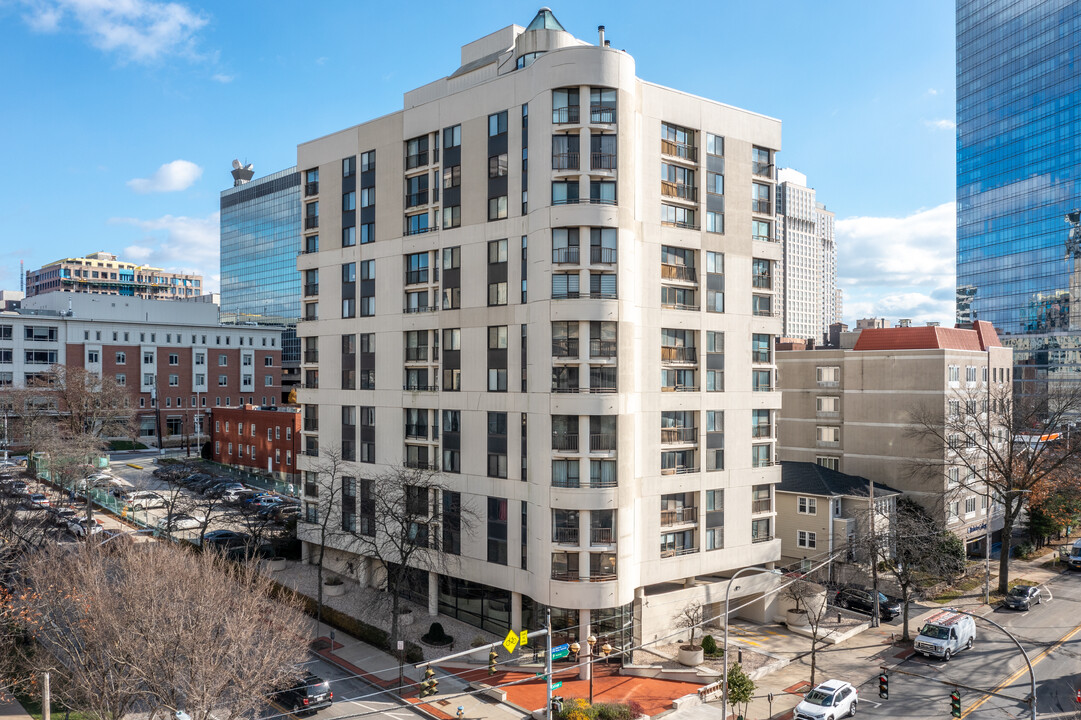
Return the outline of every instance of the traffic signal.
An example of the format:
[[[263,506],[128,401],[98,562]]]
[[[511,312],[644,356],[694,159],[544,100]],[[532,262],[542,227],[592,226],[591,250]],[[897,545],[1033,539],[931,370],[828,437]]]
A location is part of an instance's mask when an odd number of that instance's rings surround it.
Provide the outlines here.
[[[955,718],[962,718],[961,703],[961,697],[958,690],[954,690],[950,695],[951,703],[951,715]]]
[[[489,662],[488,669],[489,675],[494,675],[496,671],[497,657],[497,652],[493,649],[489,654]]]
[[[882,699],[888,699],[888,674],[884,672],[880,674],[878,679],[879,683],[879,697]]]
[[[431,667],[427,667],[424,674],[424,679],[421,684],[421,690],[418,697],[426,697],[434,695],[438,693],[438,681],[435,676],[435,672]]]

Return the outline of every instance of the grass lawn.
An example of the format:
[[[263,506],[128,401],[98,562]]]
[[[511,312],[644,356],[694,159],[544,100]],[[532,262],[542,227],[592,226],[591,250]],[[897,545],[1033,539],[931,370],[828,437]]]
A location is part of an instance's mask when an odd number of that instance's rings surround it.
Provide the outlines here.
[[[66,710],[61,704],[54,702],[51,705],[51,716],[52,720],[70,720],[95,720],[94,716],[79,712],[72,711],[65,717]],[[35,720],[42,720],[42,706],[39,698],[32,698],[17,694],[16,698],[23,707],[31,716]]]
[[[940,604],[947,604],[969,592],[982,586],[983,581],[983,577],[974,576],[966,579],[954,587],[946,591],[940,595],[932,599],[932,602]],[[994,580],[994,576],[992,576],[992,583]]]

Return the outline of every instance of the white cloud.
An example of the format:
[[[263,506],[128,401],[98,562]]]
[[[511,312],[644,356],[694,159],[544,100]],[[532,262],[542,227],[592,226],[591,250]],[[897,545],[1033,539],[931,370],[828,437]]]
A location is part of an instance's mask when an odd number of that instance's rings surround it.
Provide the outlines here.
[[[955,129],[956,125],[954,121],[947,119],[937,119],[933,120],[927,120],[923,122],[927,127],[938,130],[951,130]]]
[[[930,88],[926,91],[928,95],[935,96],[939,94],[939,90],[938,90],[934,88]]]
[[[178,272],[194,272],[204,276],[204,292],[217,291],[220,283],[220,213],[214,212],[206,217],[200,218],[167,215],[156,219],[114,218],[110,220],[111,224],[132,226],[144,232],[142,238],[124,249],[124,256],[140,262]]]
[[[224,84],[230,83],[234,80],[234,76],[226,74],[220,73],[212,75],[212,79],[217,82]]]
[[[93,46],[107,53],[115,53],[123,59],[138,62],[151,62],[166,56],[176,55],[197,57],[195,50],[198,31],[209,22],[206,16],[178,2],[162,2],[158,0],[23,0],[25,11],[23,16],[30,28],[38,32],[56,32],[70,27],[87,36]]]
[[[954,323],[956,222],[955,203],[949,202],[930,209],[921,210],[905,217],[855,217],[838,220],[836,224],[839,266],[839,281],[844,291],[844,315],[851,326],[858,317],[911,318],[918,322],[934,320],[950,326]]]
[[[184,160],[177,160],[164,164],[149,178],[136,178],[128,181],[127,185],[134,191],[141,194],[160,192],[172,192],[185,190],[197,181],[203,172],[202,168],[194,163]]]

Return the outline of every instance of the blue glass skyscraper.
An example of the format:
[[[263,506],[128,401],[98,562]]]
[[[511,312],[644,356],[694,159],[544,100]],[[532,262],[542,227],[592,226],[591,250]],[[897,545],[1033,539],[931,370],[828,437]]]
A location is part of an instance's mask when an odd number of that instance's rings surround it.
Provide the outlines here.
[[[295,260],[300,249],[301,208],[300,173],[293,167],[249,182],[238,177],[238,184],[222,192],[220,198],[220,304],[223,322],[280,322],[291,326],[283,340],[283,364],[299,365],[299,344],[296,339],[295,324],[300,315],[301,283]],[[234,174],[251,176],[250,168],[239,168],[239,163],[234,163]]]
[[[1076,0],[958,0],[956,5],[957,81],[957,321],[965,325],[979,319],[992,322],[1005,342],[1015,347],[1015,364],[1029,367],[1022,376],[1057,376],[1081,371],[1077,348],[1081,346],[1081,259],[1067,253],[1068,213],[1081,206],[1081,3]]]

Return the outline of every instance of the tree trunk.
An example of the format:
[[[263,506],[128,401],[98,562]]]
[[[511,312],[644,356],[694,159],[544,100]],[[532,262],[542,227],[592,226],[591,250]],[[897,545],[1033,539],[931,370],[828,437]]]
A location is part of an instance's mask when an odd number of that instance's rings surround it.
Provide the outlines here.
[[[815,686],[816,664],[816,655],[817,631],[812,634],[811,657],[810,683],[813,688]]]
[[[909,629],[909,609],[910,591],[908,587],[902,584],[901,589],[901,595],[903,606],[902,611],[903,615],[902,636],[902,641],[906,642],[910,640]]]
[[[397,581],[390,582],[392,577],[388,576],[388,589],[391,593],[392,599],[391,636],[391,647],[396,654],[399,625],[399,590]]]
[[[1009,567],[1010,553],[1012,546],[1012,533],[1016,516],[1020,508],[1019,507],[1015,510],[1007,509],[1004,518],[999,565],[998,592],[1004,595],[1008,593],[1009,589]]]

